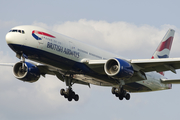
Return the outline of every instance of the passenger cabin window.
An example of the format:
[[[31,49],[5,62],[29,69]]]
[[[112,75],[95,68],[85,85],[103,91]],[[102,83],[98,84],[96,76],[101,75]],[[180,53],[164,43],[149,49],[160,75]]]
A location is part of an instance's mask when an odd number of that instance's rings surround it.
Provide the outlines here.
[[[11,32],[18,32],[24,34],[25,34],[24,30],[20,30],[15,29],[8,31]]]

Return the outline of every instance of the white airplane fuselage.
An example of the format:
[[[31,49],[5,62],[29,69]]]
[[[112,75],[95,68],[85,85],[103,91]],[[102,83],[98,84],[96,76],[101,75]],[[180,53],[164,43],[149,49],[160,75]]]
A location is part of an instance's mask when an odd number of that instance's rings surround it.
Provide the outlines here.
[[[6,40],[11,49],[18,54],[22,53],[26,55],[30,60],[46,65],[50,66],[64,73],[74,73],[74,77],[79,80],[87,82],[91,84],[102,86],[107,86],[118,87],[119,85],[115,80],[108,78],[110,77],[104,73],[106,72],[98,72],[100,73],[94,71],[85,64],[81,62],[88,59],[93,60],[107,60],[111,58],[120,58],[129,61],[126,59],[122,58],[117,55],[111,53],[89,45],[84,43],[68,37],[52,31],[42,28],[34,26],[17,26],[12,29],[6,36]],[[142,92],[162,90],[167,89],[171,89],[171,84],[163,84],[161,81],[162,78],[166,78],[164,76],[156,72],[148,72],[144,74],[146,74],[147,80],[141,80],[136,82],[125,84],[124,88],[130,92]],[[16,29],[18,31],[12,31]],[[22,29],[24,32],[23,34]]]

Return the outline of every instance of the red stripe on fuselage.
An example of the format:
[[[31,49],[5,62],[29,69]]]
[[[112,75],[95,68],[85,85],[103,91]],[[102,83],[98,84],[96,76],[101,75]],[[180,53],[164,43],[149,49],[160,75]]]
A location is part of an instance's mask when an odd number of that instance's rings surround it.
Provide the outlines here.
[[[166,41],[162,42],[161,44],[156,51],[161,51],[166,48],[170,50],[171,50],[172,40],[173,42],[173,37],[169,37]]]
[[[34,30],[33,32],[32,30],[32,33],[36,33],[39,34],[50,37],[55,38],[55,36],[53,36],[47,33]]]

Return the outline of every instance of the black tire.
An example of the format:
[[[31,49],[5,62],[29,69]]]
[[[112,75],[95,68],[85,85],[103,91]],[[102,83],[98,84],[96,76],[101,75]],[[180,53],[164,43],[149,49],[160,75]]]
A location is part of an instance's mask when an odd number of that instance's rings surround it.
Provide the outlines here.
[[[64,98],[68,98],[69,97],[65,94],[64,93]]]
[[[130,94],[128,92],[125,97],[127,99],[125,100],[130,100]]]
[[[70,95],[68,98],[68,101],[72,101],[72,97]]]
[[[61,89],[60,92],[61,95],[65,95],[64,92],[66,91],[63,89]]]
[[[73,90],[71,94],[72,98],[75,98],[75,92]]]
[[[123,98],[123,95],[120,95],[119,98],[119,100],[123,100],[124,96]]]
[[[113,95],[114,93],[115,95],[115,92],[116,88],[114,87],[113,86],[111,91]]]
[[[76,101],[80,100],[79,99],[79,95],[75,94],[74,99]]]
[[[116,95],[114,96],[119,97],[119,94],[117,93],[114,94]]]

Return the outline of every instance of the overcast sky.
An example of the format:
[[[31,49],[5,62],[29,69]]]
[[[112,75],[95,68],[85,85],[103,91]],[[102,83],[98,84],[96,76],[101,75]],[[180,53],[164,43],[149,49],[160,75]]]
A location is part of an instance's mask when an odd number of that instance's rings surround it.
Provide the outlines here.
[[[6,33],[13,27],[20,25],[34,25],[44,27],[95,46],[100,48],[117,54],[126,58],[134,59],[141,58],[150,58],[168,29],[171,28],[176,31],[171,52],[170,57],[180,57],[180,19],[179,15],[180,7],[179,8],[180,2],[177,0],[153,0],[149,1],[141,0],[108,0],[73,0],[53,0],[33,0],[29,1],[23,0],[0,0],[0,56],[0,62],[9,62],[14,63],[19,61],[19,59],[15,57],[15,53],[7,46],[5,39]],[[64,83],[59,80],[54,76],[46,76],[46,78],[41,77],[36,83],[28,83],[17,80],[13,75],[11,67],[1,67],[0,72],[0,119],[5,120],[30,120],[34,119],[43,120],[55,119],[68,120],[92,120],[96,119],[107,120],[130,120],[134,119],[143,120],[156,120],[161,119],[166,120],[173,119],[171,120],[179,119],[180,103],[180,85],[173,85],[173,89],[169,90],[155,92],[141,93],[131,93],[131,98],[129,102],[125,100],[121,101],[112,95],[110,87],[101,87],[92,85],[91,87],[80,85],[74,85],[73,88],[79,95],[81,99],[77,102],[69,102],[59,94],[59,90],[66,87]],[[166,76],[170,78],[180,78],[180,71],[178,70],[176,75],[170,72],[166,72]]]

